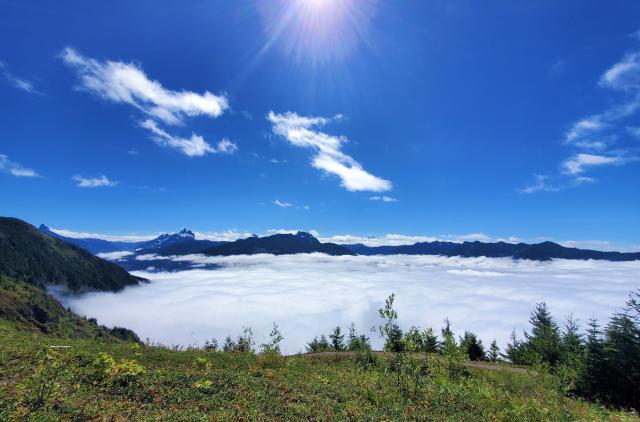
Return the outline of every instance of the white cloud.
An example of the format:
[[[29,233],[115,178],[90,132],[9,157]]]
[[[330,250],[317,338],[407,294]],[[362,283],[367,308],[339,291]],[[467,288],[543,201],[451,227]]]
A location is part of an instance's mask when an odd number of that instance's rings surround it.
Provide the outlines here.
[[[625,54],[622,60],[616,63],[603,74],[599,82],[600,86],[623,90],[636,89],[640,87],[640,53],[636,52]]]
[[[274,199],[274,204],[278,206],[279,207],[286,208],[291,207],[294,205],[292,204],[287,202],[281,201],[280,202],[277,198],[275,201]]]
[[[107,176],[103,175],[98,176],[93,178],[86,178],[80,175],[74,175],[71,179],[78,183],[77,184],[78,187],[87,188],[106,187],[110,187],[117,186],[118,182],[110,180]]]
[[[0,154],[0,172],[8,173],[16,177],[41,177],[36,171],[30,168],[23,167],[21,164],[11,161],[6,155]]]
[[[87,238],[100,239],[112,241],[136,242],[141,241],[150,240],[158,236],[158,234],[144,235],[115,235],[95,233],[81,232],[65,229],[54,228],[50,228],[50,230],[60,235],[65,237],[76,238]]]
[[[517,192],[529,194],[541,191],[550,192],[555,192],[560,189],[550,183],[550,176],[538,174],[533,176],[535,180],[533,184],[517,190]]]
[[[98,253],[96,256],[103,259],[111,261],[116,261],[121,260],[126,257],[134,254],[134,252],[128,251],[117,251],[113,252],[103,253]]]
[[[438,237],[422,236],[412,236],[397,234],[389,234],[382,236],[362,236],[345,234],[326,237],[320,236],[319,240],[323,242],[329,242],[341,244],[356,244],[360,243],[369,246],[389,246],[410,245],[419,242],[430,242],[438,240]]]
[[[397,202],[397,199],[395,198],[384,195],[380,196],[376,195],[377,196],[372,196],[368,199],[374,201],[380,201],[388,203],[391,202]]]
[[[220,232],[194,232],[196,239],[202,240],[223,241],[233,241],[249,237],[253,234],[252,233],[234,230],[228,230]]]
[[[614,64],[602,74],[598,82],[599,86],[608,90],[615,100],[611,105],[603,111],[577,120],[565,134],[564,143],[579,150],[561,163],[562,174],[553,178],[557,180],[552,185],[550,176],[537,175],[533,184],[517,191],[521,193],[548,192],[561,190],[582,185],[586,183],[593,183],[595,179],[583,176],[575,177],[594,167],[609,165],[621,165],[637,160],[636,146],[620,147],[612,147],[616,143],[624,142],[628,135],[639,136],[640,132],[629,126],[621,127],[620,122],[636,114],[640,108],[640,52],[634,51],[625,54],[621,60]]]
[[[625,161],[622,157],[616,156],[606,156],[582,153],[580,153],[565,161],[562,165],[565,173],[573,175],[583,173],[588,167],[608,165],[619,164]]]
[[[36,89],[32,81],[22,78],[17,77],[8,71],[8,67],[6,63],[0,61],[0,72],[5,79],[13,86],[18,89],[22,90],[31,94],[44,95]]]
[[[344,188],[350,191],[371,191],[378,192],[391,190],[392,186],[391,182],[373,175],[364,170],[362,166],[351,157],[342,152],[341,148],[348,138],[333,136],[313,129],[324,125],[333,120],[340,120],[344,116],[338,115],[332,118],[300,116],[292,112],[287,112],[283,114],[277,114],[272,111],[268,113],[267,119],[273,124],[272,129],[274,133],[286,139],[293,145],[316,150],[312,160],[312,166],[316,168],[339,177]]]
[[[258,342],[269,333],[273,321],[279,324],[285,337],[283,348],[286,353],[295,353],[315,336],[328,333],[336,324],[346,328],[353,321],[361,332],[370,335],[369,328],[378,322],[377,310],[391,292],[395,293],[400,326],[405,329],[414,324],[438,329],[448,316],[457,335],[469,330],[478,334],[487,344],[495,337],[503,348],[511,331],[528,329],[528,317],[537,302],[546,301],[555,317],[561,319],[570,312],[579,318],[584,330],[587,320],[595,315],[602,322],[624,305],[629,291],[636,288],[640,262],[575,261],[557,260],[546,262],[504,259],[419,256],[332,257],[320,254],[282,256],[258,255],[223,257],[182,256],[175,260],[221,265],[219,270],[195,270],[173,273],[134,273],[152,281],[136,287],[130,287],[119,293],[91,293],[76,297],[62,297],[62,303],[81,315],[95,317],[103,324],[129,327],[145,338],[166,344],[201,344],[215,336],[220,341],[227,335],[238,335],[244,326],[253,326]],[[381,347],[381,341],[373,335],[374,347]]]
[[[227,138],[223,138],[222,140],[218,142],[216,148],[216,152],[226,154],[233,154],[238,150],[238,146]]]
[[[189,157],[198,156],[202,156],[208,153],[217,153],[232,154],[238,149],[237,145],[225,138],[218,143],[216,147],[213,147],[200,136],[193,133],[189,139],[177,137],[171,135],[162,129],[158,127],[157,123],[150,118],[140,123],[140,126],[151,131],[154,135],[152,139],[159,145],[176,149]]]
[[[568,240],[559,242],[562,246],[574,248],[595,250],[602,251],[634,252],[640,251],[640,247],[632,245],[628,245],[618,244],[613,242],[600,240]]]
[[[538,192],[558,192],[565,189],[574,188],[578,186],[595,182],[595,179],[590,177],[572,175],[570,179],[564,179],[554,182],[550,176],[546,175],[535,175],[533,184],[523,188],[516,189],[516,192],[523,194],[532,194]]]
[[[466,241],[475,241],[488,242],[492,240],[493,239],[489,236],[485,234],[481,233],[470,233],[472,234],[463,235],[458,237],[459,240]]]
[[[182,123],[185,117],[204,115],[213,118],[219,117],[228,107],[228,99],[222,95],[215,95],[208,91],[201,94],[190,91],[177,91],[166,89],[158,81],[150,80],[140,67],[133,63],[126,63],[119,61],[101,61],[83,56],[72,48],[67,47],[61,53],[62,60],[76,71],[80,82],[79,88],[112,102],[129,104],[156,119],[162,120],[166,124],[173,125]]]
[[[150,117],[139,125],[153,133],[152,139],[159,145],[176,149],[188,156],[202,156],[208,153],[233,154],[239,147],[225,137],[212,147],[202,136],[192,133],[190,138],[175,136],[160,128],[156,121],[161,121],[167,125],[182,125],[186,117],[203,116],[214,118],[220,117],[229,106],[227,98],[223,95],[215,95],[208,91],[201,94],[186,90],[176,91],[167,89],[159,82],[150,79],[137,64],[118,61],[101,61],[83,56],[72,48],[65,48],[61,54],[62,60],[76,71],[79,79],[79,88],[110,102],[129,104]]]

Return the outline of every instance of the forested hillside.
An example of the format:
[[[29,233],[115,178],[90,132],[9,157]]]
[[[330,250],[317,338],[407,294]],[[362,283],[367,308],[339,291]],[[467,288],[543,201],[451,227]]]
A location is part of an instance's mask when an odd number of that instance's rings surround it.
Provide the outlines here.
[[[87,251],[79,247],[50,236],[21,220],[7,217],[0,217],[0,273],[43,288],[48,285],[58,285],[63,286],[73,292],[79,292],[93,290],[102,290],[117,291],[127,286],[138,284],[142,279],[133,276],[118,266],[96,257]]]

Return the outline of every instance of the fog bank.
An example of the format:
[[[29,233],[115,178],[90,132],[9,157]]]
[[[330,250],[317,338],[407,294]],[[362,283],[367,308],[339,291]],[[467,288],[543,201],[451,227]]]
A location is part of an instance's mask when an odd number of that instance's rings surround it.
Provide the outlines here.
[[[439,329],[447,316],[458,336],[468,329],[478,334],[488,344],[495,337],[503,348],[513,328],[521,333],[536,302],[546,301],[555,317],[561,320],[572,311],[585,327],[588,319],[595,316],[603,322],[624,305],[629,291],[640,285],[640,262],[624,262],[556,260],[550,262],[518,261],[507,259],[424,256],[347,256],[333,257],[319,254],[282,256],[262,255],[219,257],[187,256],[173,259],[191,261],[194,265],[219,264],[222,268],[215,270],[196,269],[172,273],[135,272],[152,282],[136,287],[130,287],[119,293],[92,293],[77,297],[61,297],[63,303],[79,314],[97,318],[101,324],[123,326],[133,329],[141,338],[169,345],[200,345],[215,336],[221,344],[226,335],[238,336],[244,326],[253,327],[258,345],[276,321],[284,334],[283,349],[287,354],[302,350],[307,341],[340,325],[346,330],[352,321],[360,331],[370,335],[375,346],[381,343],[369,329],[378,322],[377,311],[389,294],[395,292],[400,324],[404,328],[414,325]]]

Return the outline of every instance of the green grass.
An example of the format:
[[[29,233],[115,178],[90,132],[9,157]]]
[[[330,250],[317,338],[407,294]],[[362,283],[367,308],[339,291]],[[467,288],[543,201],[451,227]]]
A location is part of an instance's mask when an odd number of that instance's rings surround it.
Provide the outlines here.
[[[392,359],[387,357],[364,359],[348,355],[294,356],[284,358],[279,356],[210,352],[200,350],[178,351],[110,339],[69,339],[18,330],[14,322],[0,321],[0,420],[88,420],[159,420],[193,421],[204,420],[234,421],[273,420],[423,420],[446,421],[624,421],[638,420],[635,415],[610,411],[596,405],[562,396],[554,379],[543,371],[513,372],[506,365],[504,371],[452,368],[437,358],[422,360],[405,357],[402,376],[392,370]]]

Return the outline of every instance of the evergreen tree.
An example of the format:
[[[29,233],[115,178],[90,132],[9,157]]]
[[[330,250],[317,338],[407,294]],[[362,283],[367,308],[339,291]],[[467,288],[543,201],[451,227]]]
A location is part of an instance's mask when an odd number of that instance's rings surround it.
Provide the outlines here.
[[[640,405],[640,334],[633,320],[625,312],[623,314],[614,315],[608,325],[606,331],[606,338],[604,347],[606,363],[607,377],[605,382],[601,381],[606,389],[609,400],[616,404],[626,406],[631,405],[635,407]]]
[[[460,350],[456,342],[453,332],[450,327],[449,321],[447,318],[445,321],[445,326],[442,330],[443,336],[441,351],[443,355],[448,356],[452,356],[457,354]]]
[[[357,335],[356,328],[354,323],[350,323],[352,324],[349,327],[349,331],[347,343],[347,348],[350,350],[354,350],[353,348],[355,345],[357,341]]]
[[[361,351],[370,350],[369,338],[362,334],[358,335],[355,328],[355,325],[352,323],[349,329],[349,334],[348,338],[347,349],[351,351]]]
[[[526,356],[525,343],[519,340],[514,329],[510,337],[511,342],[506,345],[505,352],[502,356],[513,364],[518,365],[522,365],[526,363]]]
[[[306,348],[307,352],[317,352],[321,351],[320,348],[319,341],[317,337],[314,337],[311,341],[307,343]]]
[[[322,335],[319,340],[316,336],[311,342],[307,343],[307,344],[306,348],[308,352],[320,352],[327,351],[331,348],[327,339],[324,335]]]
[[[320,336],[319,345],[321,351],[327,351],[331,349],[331,347],[325,335],[324,334]]]
[[[254,351],[253,348],[254,347],[253,332],[250,327],[243,327],[243,334],[239,335],[235,346],[235,351],[243,353],[251,353]]]
[[[640,287],[637,290],[630,293],[629,299],[627,303],[627,311],[630,317],[634,320],[636,324],[640,324]]]
[[[465,331],[464,336],[460,337],[460,345],[461,349],[465,352],[470,360],[475,361],[484,360],[486,359],[486,355],[483,343],[476,335],[468,331]]]
[[[439,351],[440,345],[437,337],[434,333],[432,328],[428,328],[422,331],[421,335],[422,339],[422,352],[429,353],[435,353]]]
[[[499,359],[500,354],[500,350],[498,346],[497,341],[494,339],[491,344],[490,347],[487,357],[489,361],[493,362],[497,362]]]
[[[216,338],[213,338],[210,342],[208,339],[205,343],[204,348],[205,351],[217,351],[219,347],[218,342]]]
[[[606,375],[605,370],[605,362],[604,343],[601,330],[596,319],[590,319],[588,326],[587,337],[584,354],[583,363],[577,381],[577,389],[580,395],[590,399],[602,398],[600,388],[600,381],[604,379]]]
[[[225,341],[223,347],[223,351],[226,352],[232,352],[236,350],[236,345],[235,343],[230,336],[225,337]]]
[[[453,336],[453,331],[452,333],[450,321],[447,316],[444,321],[445,325],[444,326],[441,330],[441,334],[443,339],[447,338],[449,336]]]
[[[547,308],[546,303],[542,302],[537,304],[535,310],[531,315],[529,321],[532,326],[531,334],[525,333],[527,355],[526,359],[528,363],[545,362],[553,367],[557,365],[561,357],[560,336],[559,329]]]
[[[583,336],[580,332],[578,322],[571,313],[566,320],[564,329],[561,336],[561,362],[574,368],[577,369],[581,362],[583,354],[584,345]]]
[[[341,329],[338,325],[329,337],[331,340],[331,344],[332,348],[336,351],[340,351],[345,349],[344,340],[344,334],[342,334]]]

